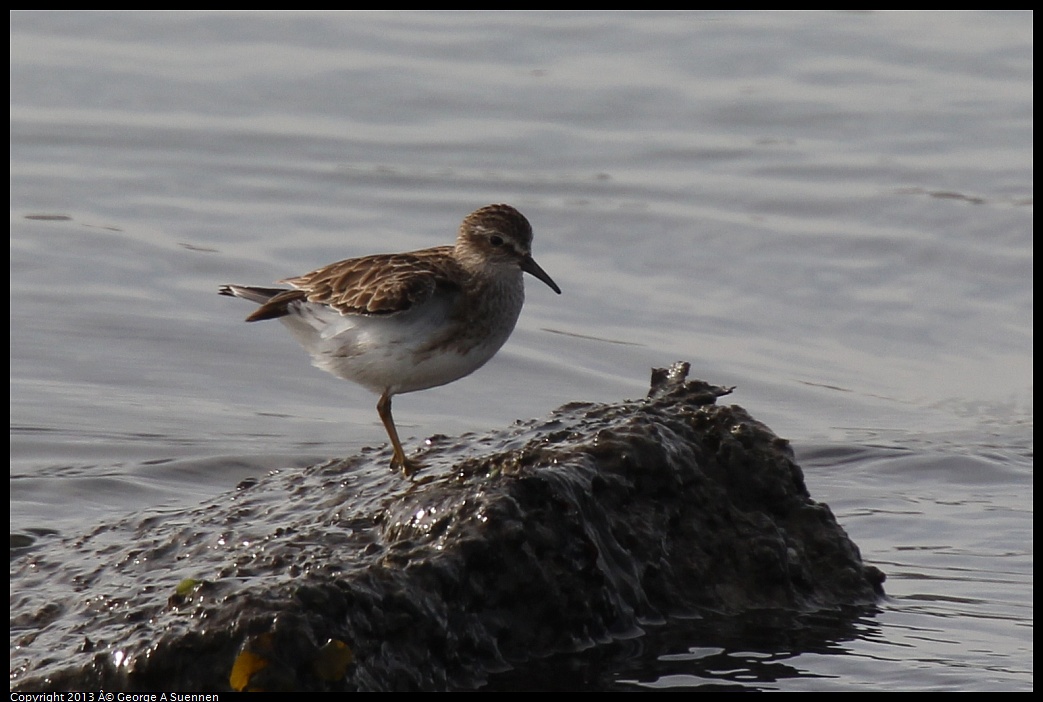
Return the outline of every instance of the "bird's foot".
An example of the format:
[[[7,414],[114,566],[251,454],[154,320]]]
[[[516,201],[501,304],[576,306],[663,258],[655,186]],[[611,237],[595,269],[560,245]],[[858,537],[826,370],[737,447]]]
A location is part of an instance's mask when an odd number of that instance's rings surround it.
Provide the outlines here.
[[[407,458],[404,454],[392,456],[391,465],[392,470],[400,471],[403,477],[410,478],[424,466],[419,460]]]

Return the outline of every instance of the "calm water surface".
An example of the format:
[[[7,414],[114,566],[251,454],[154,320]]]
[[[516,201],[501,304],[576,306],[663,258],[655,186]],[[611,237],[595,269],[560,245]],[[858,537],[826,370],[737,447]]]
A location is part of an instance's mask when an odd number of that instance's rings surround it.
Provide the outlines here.
[[[772,690],[1027,690],[1032,688],[1033,15],[1026,13],[544,13],[61,13],[16,12],[11,15],[11,535],[19,549],[80,533],[93,523],[132,511],[169,509],[229,490],[242,478],[350,454],[385,441],[370,394],[317,372],[280,326],[242,324],[249,306],[214,294],[221,282],[267,283],[341,258],[450,243],[461,216],[486,203],[511,202],[533,221],[536,258],[564,289],[560,298],[535,281],[513,339],[488,366],[463,382],[396,400],[400,430],[412,445],[431,434],[477,431],[540,415],[572,400],[613,401],[645,393],[649,368],[688,359],[697,378],[738,387],[733,399],[795,444],[814,498],[829,503],[869,561],[886,571],[889,599],[826,649],[774,645],[752,650],[679,627],[650,632],[585,684],[590,689],[746,688]],[[561,663],[591,670],[589,659]]]

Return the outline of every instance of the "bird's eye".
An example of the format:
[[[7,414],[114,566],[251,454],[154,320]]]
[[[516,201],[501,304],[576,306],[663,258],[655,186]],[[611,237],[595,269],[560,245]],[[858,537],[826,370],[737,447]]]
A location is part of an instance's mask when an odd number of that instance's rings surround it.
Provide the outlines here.
[[[498,235],[492,235],[489,240],[492,246],[499,247],[503,245],[504,241],[502,237]]]

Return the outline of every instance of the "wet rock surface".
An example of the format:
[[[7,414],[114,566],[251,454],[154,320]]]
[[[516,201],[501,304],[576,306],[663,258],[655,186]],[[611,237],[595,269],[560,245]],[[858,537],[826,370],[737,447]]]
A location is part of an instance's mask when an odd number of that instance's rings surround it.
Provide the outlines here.
[[[811,499],[788,445],[738,407],[715,404],[729,390],[686,379],[687,363],[654,372],[648,398],[617,404],[571,404],[542,419],[481,437],[435,438],[422,458],[427,467],[410,481],[388,472],[386,452],[269,474],[192,511],[136,515],[98,527],[83,536],[42,546],[11,561],[11,687],[20,691],[69,690],[217,691],[233,689],[369,690],[466,689],[555,652],[574,651],[636,636],[644,623],[705,613],[718,617],[762,611],[804,613],[873,604],[882,594],[883,573],[866,563],[826,506]]]

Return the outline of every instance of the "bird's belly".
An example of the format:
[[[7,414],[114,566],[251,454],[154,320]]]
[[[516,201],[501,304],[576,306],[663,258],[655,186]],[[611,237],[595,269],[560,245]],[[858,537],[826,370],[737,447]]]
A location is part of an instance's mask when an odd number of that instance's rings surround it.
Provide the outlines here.
[[[421,315],[408,313],[391,317],[344,317],[323,307],[302,315],[283,317],[282,321],[311,355],[314,365],[336,376],[356,383],[376,393],[400,394],[439,386],[467,376],[485,364],[503,345],[513,329],[516,314],[508,323],[483,334],[471,334],[468,328],[454,330],[449,321],[448,310],[433,310],[428,306]]]

